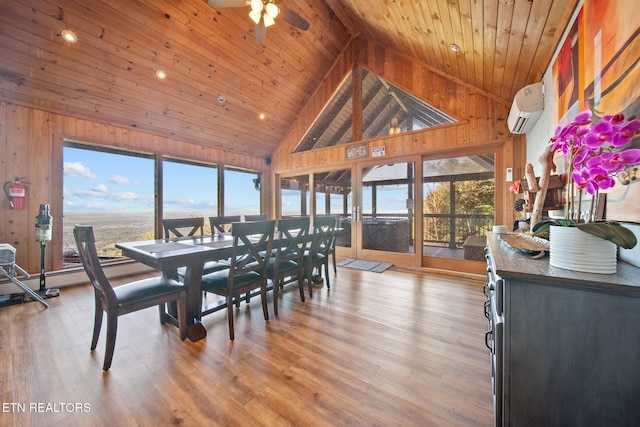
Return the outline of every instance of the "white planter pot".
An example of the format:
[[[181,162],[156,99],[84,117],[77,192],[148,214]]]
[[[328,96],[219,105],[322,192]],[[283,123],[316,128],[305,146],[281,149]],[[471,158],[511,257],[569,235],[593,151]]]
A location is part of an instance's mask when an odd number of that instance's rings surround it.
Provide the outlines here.
[[[582,231],[575,227],[551,226],[549,235],[550,245],[549,253],[551,266],[576,271],[604,274],[615,274],[617,263],[617,248],[615,244],[611,242]]]

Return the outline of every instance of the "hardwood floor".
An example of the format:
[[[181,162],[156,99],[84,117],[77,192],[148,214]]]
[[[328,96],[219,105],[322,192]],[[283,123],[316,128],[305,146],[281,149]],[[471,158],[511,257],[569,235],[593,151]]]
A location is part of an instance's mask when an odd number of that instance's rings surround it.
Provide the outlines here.
[[[490,426],[493,417],[489,356],[483,340],[487,325],[483,313],[483,280],[391,269],[381,274],[339,267],[337,276],[331,278],[331,290],[317,286],[312,297],[301,303],[296,285],[288,285],[280,297],[278,318],[273,317],[273,304],[269,295],[270,322],[264,321],[258,296],[236,310],[236,340],[229,342],[226,310],[202,318],[209,336],[200,342],[180,341],[176,327],[159,324],[157,309],[152,308],[120,317],[113,365],[108,373],[102,372],[105,332],[104,328],[95,353],[89,350],[93,320],[93,292],[89,284],[62,289],[60,297],[49,299],[49,310],[34,302],[0,308],[0,392],[3,403],[0,426],[148,426],[171,425],[200,426],[228,425],[251,426]]]

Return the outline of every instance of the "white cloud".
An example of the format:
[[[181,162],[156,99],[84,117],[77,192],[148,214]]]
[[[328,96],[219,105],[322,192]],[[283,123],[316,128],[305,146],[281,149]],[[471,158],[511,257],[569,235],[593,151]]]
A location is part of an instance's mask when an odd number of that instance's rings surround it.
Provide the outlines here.
[[[81,162],[64,162],[63,167],[63,172],[65,176],[78,176],[86,178],[92,180],[96,179],[96,175],[91,172],[89,167],[84,166]]]
[[[114,175],[110,178],[110,182],[111,182],[115,184],[122,185],[133,184],[130,179],[124,176],[118,175]]]
[[[85,190],[79,190],[74,192],[74,195],[83,198],[93,197],[104,198],[106,194],[105,192],[101,192],[93,190],[89,191]]]
[[[112,195],[111,199],[122,200],[136,200],[140,198],[137,194],[130,192],[126,192],[124,193],[119,193]]]
[[[106,193],[108,192],[108,188],[103,184],[99,184],[99,185],[93,188],[92,190],[96,192],[102,193]]]

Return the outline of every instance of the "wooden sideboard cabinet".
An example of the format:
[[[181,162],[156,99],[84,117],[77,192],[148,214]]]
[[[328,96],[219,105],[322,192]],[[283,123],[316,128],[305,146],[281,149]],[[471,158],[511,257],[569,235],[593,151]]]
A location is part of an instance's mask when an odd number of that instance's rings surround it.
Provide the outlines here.
[[[548,257],[537,259],[508,247],[496,236],[487,236],[487,277],[485,314],[488,319],[487,346],[491,349],[496,426],[599,426],[640,426],[640,269],[625,263],[619,263],[617,274],[605,275],[574,272],[549,266]]]

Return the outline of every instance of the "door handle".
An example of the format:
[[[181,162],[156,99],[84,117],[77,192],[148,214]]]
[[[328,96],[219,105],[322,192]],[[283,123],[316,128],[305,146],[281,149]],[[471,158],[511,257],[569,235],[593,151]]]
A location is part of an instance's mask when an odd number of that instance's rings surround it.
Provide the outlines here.
[[[360,222],[361,218],[360,217],[361,213],[359,205],[358,207],[353,207],[352,211],[353,221],[356,222]]]

